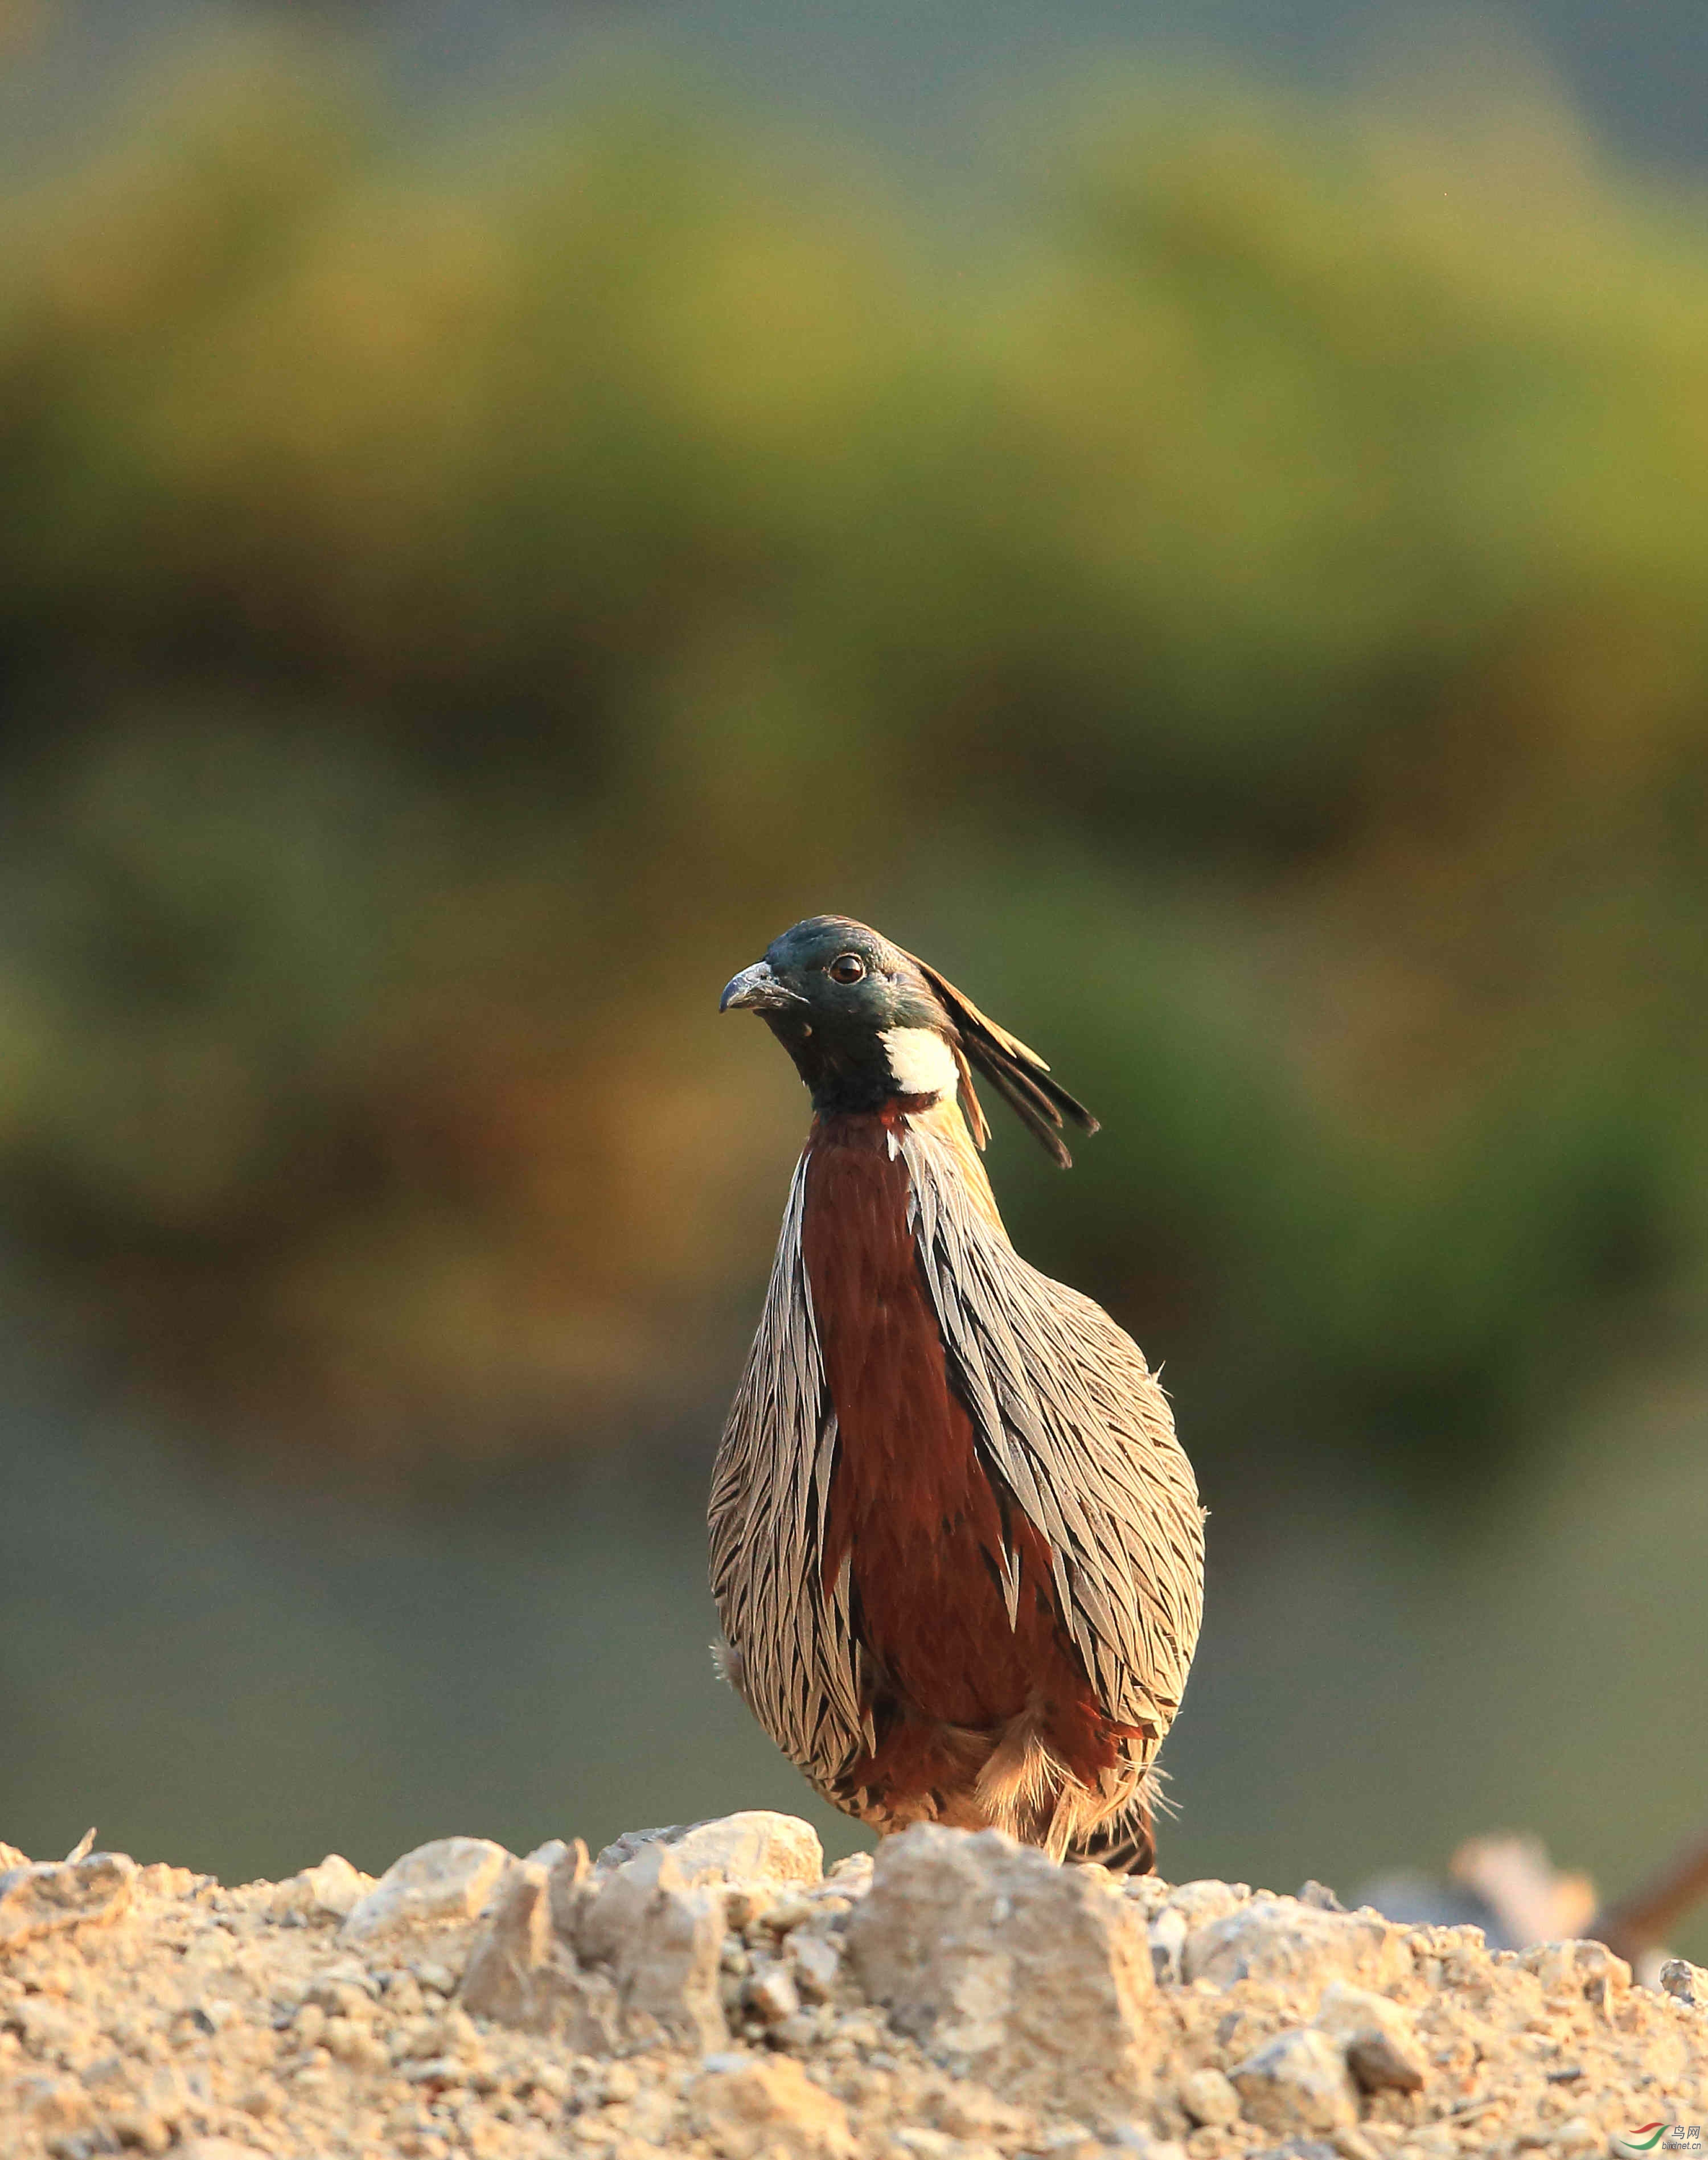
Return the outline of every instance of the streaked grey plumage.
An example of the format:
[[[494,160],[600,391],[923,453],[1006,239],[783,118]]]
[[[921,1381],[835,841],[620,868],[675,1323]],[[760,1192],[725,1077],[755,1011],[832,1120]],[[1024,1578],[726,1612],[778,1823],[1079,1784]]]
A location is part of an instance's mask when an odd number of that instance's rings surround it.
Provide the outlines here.
[[[1159,1742],[1178,1710],[1202,1617],[1203,1519],[1191,1467],[1176,1439],[1167,1399],[1134,1342],[1091,1299],[1044,1275],[1018,1255],[1000,1227],[968,1204],[950,1150],[930,1130],[914,1128],[902,1144],[914,1196],[920,1254],[954,1369],[993,1462],[1050,1546],[1061,1606],[1104,1704],[1123,1722],[1154,1724]]]
[[[838,1435],[836,1415],[829,1399],[800,1245],[806,1164],[804,1155],[795,1171],[762,1315],[718,1451],[709,1508],[711,1586],[724,1633],[726,1674],[787,1757],[828,1798],[868,1739],[860,1699],[859,1649],[850,1628],[848,1569],[839,1571],[828,1600],[820,1587],[826,1508]]]
[[[953,1092],[935,1099],[906,1097],[853,1123],[881,1123],[889,1160],[905,1174],[906,1229],[953,1396],[969,1418],[980,1472],[1011,1528],[985,1560],[1000,1587],[988,1627],[1012,1633],[1020,1619],[1022,1524],[1047,1550],[1048,1582],[1056,1621],[1105,1724],[1109,1757],[1097,1774],[1077,1775],[1047,1736],[1046,1704],[1019,1702],[995,1726],[973,1731],[940,1719],[945,1759],[964,1763],[964,1776],[937,1778],[922,1792],[879,1789],[872,1766],[897,1716],[929,1726],[932,1707],[906,1699],[869,1638],[873,1594],[856,1547],[832,1554],[833,1489],[848,1436],[839,1423],[803,1240],[812,1138],[796,1171],[761,1319],[719,1449],[709,1509],[712,1586],[726,1637],[728,1674],[781,1750],[828,1799],[885,1829],[926,1815],[969,1825],[991,1820],[1059,1853],[1110,1851],[1129,1827],[1147,1851],[1150,1770],[1181,1700],[1201,1621],[1203,1515],[1165,1398],[1134,1343],[1094,1302],[1031,1268],[1010,1244]],[[1053,1083],[1042,1093],[1041,1062],[922,968],[968,1100],[970,1029],[949,1018],[956,1000],[1021,1069],[1003,1092],[1079,1111]],[[872,964],[919,965],[865,931]],[[832,946],[859,927],[833,917]]]

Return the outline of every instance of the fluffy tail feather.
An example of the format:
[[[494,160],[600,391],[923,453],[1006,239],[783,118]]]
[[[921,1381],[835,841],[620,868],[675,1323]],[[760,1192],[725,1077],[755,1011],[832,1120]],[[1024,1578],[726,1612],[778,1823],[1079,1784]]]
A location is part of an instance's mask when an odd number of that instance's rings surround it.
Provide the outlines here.
[[[1067,1861],[1101,1865],[1113,1873],[1143,1876],[1155,1872],[1155,1825],[1157,1814],[1173,1815],[1178,1810],[1160,1788],[1166,1773],[1153,1764],[1147,1769],[1132,1799],[1124,1809],[1070,1844],[1064,1856]]]

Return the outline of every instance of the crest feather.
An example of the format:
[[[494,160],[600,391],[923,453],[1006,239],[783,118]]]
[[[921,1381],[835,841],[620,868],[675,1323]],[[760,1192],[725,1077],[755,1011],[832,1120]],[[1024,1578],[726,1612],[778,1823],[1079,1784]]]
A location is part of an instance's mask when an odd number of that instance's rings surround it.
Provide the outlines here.
[[[981,1150],[989,1139],[989,1127],[973,1084],[969,1064],[986,1077],[1062,1167],[1071,1167],[1072,1155],[1059,1135],[1067,1119],[1088,1134],[1098,1130],[1098,1119],[1054,1079],[1045,1059],[986,1015],[936,969],[910,954],[954,1025],[959,1041],[954,1046],[961,1074],[961,1091],[969,1130]]]

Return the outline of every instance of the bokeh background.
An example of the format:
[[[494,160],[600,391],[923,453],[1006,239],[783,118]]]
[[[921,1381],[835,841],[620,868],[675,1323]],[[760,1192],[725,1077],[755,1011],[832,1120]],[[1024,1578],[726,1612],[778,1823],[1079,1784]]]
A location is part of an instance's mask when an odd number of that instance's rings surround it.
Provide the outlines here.
[[[1106,1124],[1066,1179],[1005,1124],[991,1166],[1021,1249],[1100,1297],[1165,1368],[1212,1514],[1209,1624],[1170,1760],[1181,1810],[1163,1867],[1290,1886],[1441,1862],[1467,1832],[1526,1827],[1617,1893],[1703,1816],[1708,1467],[1708,23],[1700,8],[1071,5],[295,4],[8,0],[0,34],[0,1835],[53,1855],[96,1820],[106,1843],[241,1877],[470,1830],[527,1846],[757,1804],[802,1808],[852,1849],[710,1675],[700,1519],[709,1457],[760,1295],[805,1103],[762,1028],[715,1014],[721,984],[800,914],[849,911],[922,952],[1043,1051]]]

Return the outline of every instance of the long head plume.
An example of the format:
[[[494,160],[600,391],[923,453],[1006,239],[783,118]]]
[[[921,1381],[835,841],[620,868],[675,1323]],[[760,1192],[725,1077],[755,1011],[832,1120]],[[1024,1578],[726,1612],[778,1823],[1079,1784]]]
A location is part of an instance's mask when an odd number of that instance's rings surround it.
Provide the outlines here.
[[[1061,1135],[1067,1119],[1089,1135],[1100,1129],[1098,1119],[1055,1080],[1045,1059],[986,1015],[934,968],[909,954],[950,1017],[958,1039],[954,1047],[961,1073],[961,1094],[971,1135],[981,1150],[988,1144],[989,1128],[972,1079],[969,1064],[984,1075],[1062,1168],[1071,1167],[1072,1157]]]

